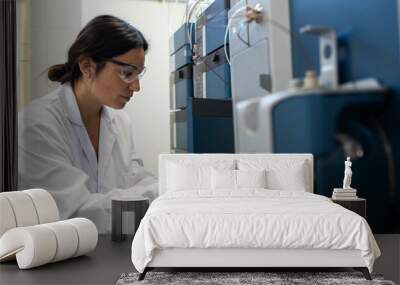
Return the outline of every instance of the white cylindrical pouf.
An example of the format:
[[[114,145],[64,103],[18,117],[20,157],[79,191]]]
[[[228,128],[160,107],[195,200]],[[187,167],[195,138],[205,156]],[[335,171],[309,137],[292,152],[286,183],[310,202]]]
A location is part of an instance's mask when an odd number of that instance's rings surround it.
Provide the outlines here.
[[[0,193],[0,237],[6,232],[10,229],[15,228],[16,226],[16,221],[14,213],[9,201],[6,197],[3,197]]]
[[[36,209],[37,215],[38,213],[39,224],[54,222],[60,220],[58,208],[54,199],[51,194],[47,191],[42,189],[31,189],[22,191],[29,195],[33,202]]]
[[[1,193],[2,196],[8,199],[13,210],[15,217],[17,227],[31,226],[39,223],[38,216],[34,205],[32,200],[29,195],[21,191],[13,191],[11,192],[5,192]]]
[[[0,240],[0,257],[4,257],[5,254],[16,254],[17,263],[20,269],[26,269],[39,266],[50,262],[54,257],[56,253],[57,243],[55,234],[51,229],[40,225],[27,227],[15,228],[10,230],[5,233]]]
[[[51,262],[55,262],[59,261],[73,257],[76,252],[78,248],[78,244],[79,240],[77,232],[73,225],[59,221],[60,222],[48,223],[40,226],[47,227],[53,231],[56,236],[57,246],[56,254]]]
[[[82,218],[74,218],[69,220],[61,221],[62,222],[68,223],[74,226],[78,233],[79,240],[78,249],[74,256],[75,257],[85,254],[95,249],[97,245],[98,237],[98,232],[96,227],[94,223],[88,219]]]

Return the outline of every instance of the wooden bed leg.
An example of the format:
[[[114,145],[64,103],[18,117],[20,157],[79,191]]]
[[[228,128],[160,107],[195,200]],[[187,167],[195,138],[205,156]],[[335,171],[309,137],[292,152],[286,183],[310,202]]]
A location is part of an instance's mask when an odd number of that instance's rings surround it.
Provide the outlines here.
[[[366,280],[372,280],[371,276],[367,267],[358,267],[353,269],[356,269],[354,270],[360,271],[362,272]]]
[[[146,274],[148,270],[146,267],[143,272],[139,274],[138,281],[140,281],[144,279]]]

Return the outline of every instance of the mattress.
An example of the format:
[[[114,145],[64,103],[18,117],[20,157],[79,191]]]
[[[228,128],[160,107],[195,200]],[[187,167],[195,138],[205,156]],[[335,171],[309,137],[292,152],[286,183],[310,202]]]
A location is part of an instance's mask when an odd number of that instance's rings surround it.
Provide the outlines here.
[[[214,248],[281,249],[308,249],[359,250],[367,267],[372,271],[374,260],[379,257],[380,252],[369,226],[364,218],[332,202],[326,197],[306,192],[296,191],[249,189],[243,189],[239,191],[232,191],[228,190],[219,192],[192,190],[165,193],[154,201],[140,224],[132,243],[132,261],[136,269],[141,273],[152,259],[156,249],[182,248],[198,248],[203,249]]]

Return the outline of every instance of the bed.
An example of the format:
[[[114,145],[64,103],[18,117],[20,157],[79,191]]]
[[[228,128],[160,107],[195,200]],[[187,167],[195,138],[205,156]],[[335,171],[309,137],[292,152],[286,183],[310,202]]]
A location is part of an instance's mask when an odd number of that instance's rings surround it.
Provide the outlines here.
[[[155,268],[212,267],[236,268],[242,271],[246,268],[295,267],[351,267],[362,271],[366,278],[370,280],[374,261],[381,254],[366,219],[332,202],[328,197],[313,194],[313,158],[311,154],[162,154],[159,158],[159,196],[152,204],[142,220],[132,243],[132,261],[136,269],[141,273],[138,279],[143,279],[147,271]]]

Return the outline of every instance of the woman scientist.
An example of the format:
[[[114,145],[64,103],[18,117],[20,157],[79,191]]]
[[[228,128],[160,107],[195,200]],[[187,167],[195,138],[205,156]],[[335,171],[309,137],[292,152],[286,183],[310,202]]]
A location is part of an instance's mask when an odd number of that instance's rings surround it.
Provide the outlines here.
[[[52,194],[58,206],[62,219],[78,216],[90,218],[97,225],[99,232],[109,232],[111,223],[111,198],[118,197],[143,195],[153,199],[157,192],[157,179],[142,168],[139,164],[135,154],[131,123],[127,114],[121,110],[140,88],[139,81],[145,71],[145,53],[149,47],[141,32],[122,20],[113,16],[103,15],[92,19],[80,32],[68,52],[68,59],[66,63],[50,67],[48,74],[49,80],[62,83],[57,89],[49,94],[31,102],[20,114],[19,123],[19,189],[44,188]]]

